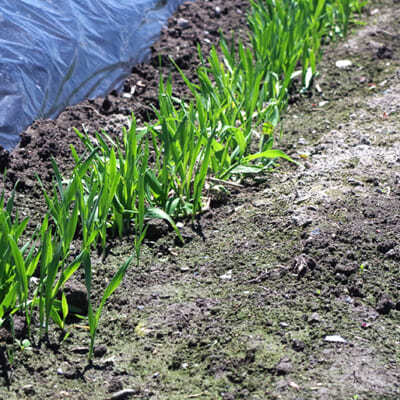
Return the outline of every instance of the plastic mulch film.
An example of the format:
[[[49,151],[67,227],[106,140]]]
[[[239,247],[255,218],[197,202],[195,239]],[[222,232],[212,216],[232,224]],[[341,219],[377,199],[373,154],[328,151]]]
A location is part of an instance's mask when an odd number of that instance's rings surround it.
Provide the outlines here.
[[[0,145],[9,150],[16,146],[19,140],[19,134],[37,118],[53,118],[67,106],[77,103],[83,99],[105,94],[112,89],[118,89],[134,64],[148,60],[150,53],[150,47],[168,18],[182,0],[0,0]]]

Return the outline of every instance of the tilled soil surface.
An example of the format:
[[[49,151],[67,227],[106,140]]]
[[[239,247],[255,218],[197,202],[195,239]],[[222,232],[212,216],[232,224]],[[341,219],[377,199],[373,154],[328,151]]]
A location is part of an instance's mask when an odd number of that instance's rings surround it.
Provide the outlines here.
[[[6,343],[9,334],[1,330],[2,399],[126,399],[400,399],[400,105],[400,66],[399,5],[395,0],[372,1],[361,17],[367,25],[355,27],[348,39],[325,46],[320,71],[309,93],[294,97],[282,121],[282,139],[276,144],[303,165],[297,166],[284,163],[262,179],[245,181],[242,188],[230,188],[231,195],[200,216],[194,226],[188,221],[180,221],[186,244],[182,246],[163,223],[154,223],[149,230],[140,266],[132,266],[120,288],[110,298],[101,317],[94,364],[87,365],[88,334],[84,321],[71,322],[67,327],[68,337],[60,343],[61,333],[54,328],[48,343],[38,343],[34,333],[30,347],[12,352]],[[175,95],[185,97],[188,93],[167,57],[171,56],[191,79],[199,62],[196,47],[199,43],[206,55],[222,29],[226,34],[233,28],[244,38],[247,1],[199,1],[182,5],[156,44],[150,65],[138,65],[126,82],[123,93],[111,93],[104,99],[88,100],[63,112],[56,121],[37,121],[21,136],[21,143],[11,154],[1,153],[2,168],[8,168],[6,191],[18,181],[17,201],[22,213],[32,217],[32,226],[42,219],[45,205],[35,174],[50,184],[52,178],[51,157],[55,158],[66,175],[71,167],[70,143],[83,151],[72,128],[106,131],[118,137],[132,110],[141,124],[153,117],[152,105],[156,106],[159,75],[173,73]],[[106,259],[94,257],[94,287],[97,294],[134,250],[132,237],[110,240]],[[78,275],[69,287],[77,299],[84,291]],[[344,69],[335,66],[338,60],[350,60],[352,65]],[[25,337],[16,317],[16,332],[21,342]]]

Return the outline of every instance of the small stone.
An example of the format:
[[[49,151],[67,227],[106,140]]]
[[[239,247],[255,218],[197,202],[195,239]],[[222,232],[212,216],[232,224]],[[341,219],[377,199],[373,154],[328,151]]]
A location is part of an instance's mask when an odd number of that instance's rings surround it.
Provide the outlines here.
[[[71,393],[67,391],[63,390],[62,390],[58,392],[58,396],[62,398],[70,397],[71,395]]]
[[[390,258],[394,258],[396,254],[396,250],[395,249],[391,249],[385,253],[385,257],[386,256]]]
[[[288,383],[288,386],[296,390],[300,390],[301,389],[299,385],[296,383],[292,381]]]
[[[75,347],[70,349],[70,351],[73,353],[80,354],[84,354],[88,353],[88,347]]]
[[[63,375],[65,379],[69,379],[71,380],[75,379],[79,376],[79,372],[70,370],[66,370],[68,371],[65,371]]]
[[[304,228],[312,224],[312,218],[309,216],[305,214],[298,214],[291,217],[293,224],[299,227]]]
[[[352,62],[349,60],[337,60],[335,64],[337,68],[344,69],[348,68],[352,66]]]
[[[178,18],[177,22],[177,26],[181,28],[182,29],[186,29],[190,26],[189,21],[183,18]]]
[[[304,164],[305,168],[309,169],[313,166],[312,165],[309,161],[305,161]]]
[[[106,346],[99,345],[94,347],[93,355],[96,357],[100,357],[104,356],[107,352],[107,350]]]
[[[226,273],[220,276],[220,279],[224,280],[228,280],[232,279],[232,270],[228,270]]]
[[[118,400],[125,399],[138,393],[136,391],[132,389],[124,389],[115,393],[111,396],[111,400]]]
[[[354,301],[350,296],[346,296],[344,299],[345,302],[349,304],[353,304],[354,302]]]
[[[277,368],[275,368],[278,375],[286,375],[291,373],[294,369],[292,364],[289,360],[285,359],[282,359],[276,367]]]
[[[341,343],[347,343],[347,341],[340,336],[338,335],[327,335],[324,339],[324,341],[328,342]]]
[[[342,274],[346,276],[349,276],[354,273],[357,272],[358,268],[358,265],[354,264],[337,264],[335,267],[335,272]]]
[[[360,181],[353,178],[349,178],[347,181],[350,185],[355,186],[364,186],[363,182]]]
[[[25,385],[22,389],[25,395],[29,395],[31,396],[36,394],[36,392],[33,384],[27,384],[29,385]]]
[[[275,388],[278,389],[282,389],[286,387],[287,385],[287,383],[285,379],[281,379],[275,383]]]
[[[318,313],[315,313],[311,314],[308,318],[308,323],[312,324],[321,322],[322,318],[321,317]]]
[[[218,7],[215,7],[214,11],[215,13],[215,15],[218,19],[221,15],[221,11],[220,7],[216,6]]]
[[[267,201],[260,199],[253,201],[253,205],[258,208],[259,207],[264,207],[268,205]]]
[[[395,308],[395,305],[391,297],[386,293],[381,293],[378,297],[377,305],[376,309],[378,313],[384,315],[389,314],[390,311]]]

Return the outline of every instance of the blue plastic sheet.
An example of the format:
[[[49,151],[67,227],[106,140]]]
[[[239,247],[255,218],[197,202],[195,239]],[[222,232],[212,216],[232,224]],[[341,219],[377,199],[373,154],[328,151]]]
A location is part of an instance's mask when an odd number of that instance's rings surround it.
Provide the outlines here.
[[[0,0],[0,145],[9,150],[17,145],[20,133],[37,118],[53,118],[68,105],[75,104],[84,99],[106,94],[111,89],[118,88],[134,64],[148,60],[150,46],[160,32],[162,25],[183,0]]]

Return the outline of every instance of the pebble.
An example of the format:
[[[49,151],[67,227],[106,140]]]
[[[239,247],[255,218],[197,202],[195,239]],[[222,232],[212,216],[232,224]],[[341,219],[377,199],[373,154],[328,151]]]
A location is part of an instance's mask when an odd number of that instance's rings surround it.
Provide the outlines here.
[[[311,314],[308,318],[308,323],[312,324],[316,323],[320,323],[322,320],[321,316],[317,313],[315,313]]]
[[[262,199],[258,199],[253,202],[253,205],[256,207],[263,207],[268,205],[267,201],[266,201]]]
[[[350,185],[355,186],[364,186],[363,182],[360,181],[353,178],[349,178],[347,181]]]
[[[36,394],[36,392],[33,384],[27,384],[29,385],[25,385],[22,389],[25,395],[27,395],[31,396]]]
[[[137,393],[135,390],[131,389],[124,389],[115,393],[111,396],[111,400],[117,400],[124,399]]]
[[[285,379],[280,379],[282,380],[277,381],[275,384],[276,389],[282,389],[286,387],[287,385],[287,383]]]
[[[181,28],[182,29],[186,29],[190,26],[189,21],[183,18],[179,18],[177,21],[177,26]]]
[[[349,60],[337,60],[335,64],[337,68],[344,69],[348,68],[352,66],[352,62]]]
[[[306,161],[305,160],[304,166],[308,169],[309,169],[313,166],[312,165],[310,162]]]
[[[390,257],[392,257],[396,255],[396,253],[395,249],[391,249],[385,253],[385,256]]]
[[[107,348],[106,346],[98,345],[99,346],[95,346],[94,349],[93,355],[96,357],[100,357],[104,356],[107,352]]]
[[[297,226],[303,228],[307,226],[312,224],[312,218],[309,216],[305,214],[299,214],[291,217],[292,223]]]
[[[70,351],[73,353],[80,354],[84,354],[88,353],[88,347],[74,347],[73,349],[72,347]]]
[[[221,13],[221,11],[220,7],[216,6],[214,10],[215,14],[216,17],[220,17]]]
[[[354,302],[352,298],[348,296],[346,296],[344,300],[345,302],[349,304],[353,304],[353,302]]]
[[[226,273],[220,276],[220,279],[224,280],[228,280],[232,279],[232,270],[228,270]]]
[[[288,386],[296,390],[300,390],[301,389],[299,385],[292,381],[288,383]]]
[[[358,271],[358,265],[354,264],[337,264],[335,267],[335,272],[341,274],[346,275],[344,276],[349,276],[354,273]]]
[[[278,375],[286,375],[291,373],[294,369],[292,364],[289,360],[285,359],[282,359],[276,367],[276,371]]]
[[[324,341],[328,342],[343,343],[347,343],[347,341],[340,336],[338,335],[327,335],[324,339]]]

